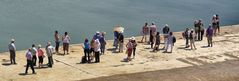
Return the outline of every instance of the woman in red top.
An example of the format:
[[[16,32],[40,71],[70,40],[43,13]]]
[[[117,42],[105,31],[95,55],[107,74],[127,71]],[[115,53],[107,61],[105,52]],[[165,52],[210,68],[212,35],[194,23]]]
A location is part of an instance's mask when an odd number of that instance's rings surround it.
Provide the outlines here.
[[[38,54],[39,62],[39,67],[41,68],[43,64],[43,58],[45,57],[44,54],[43,50],[41,49],[41,45],[39,45],[37,50]]]

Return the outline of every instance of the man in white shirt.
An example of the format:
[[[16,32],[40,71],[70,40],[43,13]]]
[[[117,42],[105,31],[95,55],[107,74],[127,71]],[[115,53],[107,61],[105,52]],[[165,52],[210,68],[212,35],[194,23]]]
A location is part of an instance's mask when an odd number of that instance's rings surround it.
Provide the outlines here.
[[[36,66],[37,58],[37,50],[34,43],[33,45],[32,43],[31,53],[33,57],[32,56],[33,66]]]
[[[10,45],[9,43],[8,47],[10,54],[10,58],[11,64],[16,64],[16,60],[15,62],[16,58],[15,60],[16,54],[16,48],[14,43],[15,41],[16,40],[12,39]]]
[[[95,59],[96,64],[97,63],[100,62],[100,50],[101,52],[100,47],[101,45],[98,39],[96,39],[94,45]]]
[[[52,47],[50,42],[48,42],[46,48],[45,48],[48,58],[48,66],[51,67],[52,67],[52,66],[54,62],[53,61],[53,56],[52,58],[54,47],[53,49],[53,45]]]

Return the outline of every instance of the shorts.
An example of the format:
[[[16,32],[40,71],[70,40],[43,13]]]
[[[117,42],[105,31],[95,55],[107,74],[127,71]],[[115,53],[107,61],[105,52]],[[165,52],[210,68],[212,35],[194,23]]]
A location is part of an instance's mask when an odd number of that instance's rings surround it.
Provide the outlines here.
[[[69,43],[63,43],[63,49],[64,51],[69,49]]]

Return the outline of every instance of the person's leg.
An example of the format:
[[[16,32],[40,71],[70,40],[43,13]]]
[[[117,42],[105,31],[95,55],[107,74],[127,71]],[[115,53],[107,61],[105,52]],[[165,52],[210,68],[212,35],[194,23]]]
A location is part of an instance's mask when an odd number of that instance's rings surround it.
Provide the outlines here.
[[[98,62],[100,62],[100,55],[98,51]]]
[[[58,41],[54,42],[56,43],[56,45],[55,49],[56,53],[59,53],[59,46],[60,42]]]
[[[51,56],[51,63],[53,66],[54,63],[53,56]]]
[[[35,73],[32,61],[30,61],[30,66],[32,70],[32,73],[35,74]]]
[[[90,61],[90,50],[88,49],[86,53],[87,53],[88,61],[89,63]]]
[[[191,49],[193,49],[192,45],[193,43],[191,39],[190,41],[190,45]]]
[[[97,56],[97,52],[95,52],[95,63],[96,63],[98,59]]]
[[[201,40],[203,40],[204,32],[205,31],[201,31]]]
[[[208,47],[210,47],[210,37],[207,37]]]
[[[65,55],[66,46],[65,42],[64,44],[63,42],[63,51]]]
[[[171,54],[173,50],[173,44],[170,44],[171,49],[170,52]]]
[[[52,67],[51,62],[51,58],[52,57],[48,56],[48,67]]]
[[[13,53],[10,49],[10,59],[12,65],[13,63]]]
[[[142,44],[145,37],[145,35],[143,35],[141,40]]]
[[[133,48],[133,58],[135,58],[135,56],[136,48]]]
[[[87,58],[87,49],[84,49],[84,58],[85,56],[86,60],[90,60],[88,59]]]
[[[201,33],[199,29],[198,31],[198,40],[200,40],[200,39],[201,35],[200,37]]]
[[[212,37],[210,37],[210,41],[211,47],[213,46]]]
[[[38,64],[39,64],[38,67],[41,67],[41,56],[38,56],[39,61]]]
[[[25,69],[25,74],[29,73],[28,72],[29,64],[30,66],[29,60],[27,60],[26,71]]]
[[[67,43],[67,48],[66,51],[67,49],[67,54],[69,54],[69,43]]]
[[[217,24],[218,34],[220,34],[220,24]]]
[[[187,49],[188,45],[188,38],[186,38],[186,46],[185,46]]]

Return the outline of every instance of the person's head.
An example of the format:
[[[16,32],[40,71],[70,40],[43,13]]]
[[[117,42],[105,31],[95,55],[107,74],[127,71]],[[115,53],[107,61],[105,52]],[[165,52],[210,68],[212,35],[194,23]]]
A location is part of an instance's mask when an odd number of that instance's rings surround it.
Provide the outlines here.
[[[155,25],[154,21],[153,23],[152,21],[152,25]]]
[[[35,47],[35,44],[32,44],[32,47]]]
[[[219,17],[218,13],[217,15],[216,13],[216,17]]]
[[[173,32],[170,32],[169,35],[173,35]]]
[[[145,25],[146,26],[149,24],[146,22]]]
[[[39,44],[38,47],[39,50],[41,48],[41,44]]]
[[[169,25],[167,24],[165,24],[165,27],[169,27]]]
[[[56,29],[55,34],[58,34],[58,31]]]
[[[86,43],[89,41],[86,37],[85,42]]]
[[[186,28],[186,31],[190,30],[188,29],[190,28]]]
[[[193,31],[195,30],[191,29],[191,33],[195,32]]]
[[[51,42],[47,42],[47,45],[50,46],[51,44]]]
[[[65,36],[68,35],[68,32],[65,32]]]
[[[15,41],[15,39],[11,39],[11,43],[14,43]]]
[[[31,51],[31,48],[29,48],[28,51]]]
[[[212,25],[210,23],[208,28],[212,28]]]
[[[101,33],[98,31],[96,31],[96,35],[99,35]]]
[[[198,22],[202,22],[202,19],[199,19]]]
[[[159,32],[158,31],[156,35],[159,35],[161,33]]]

